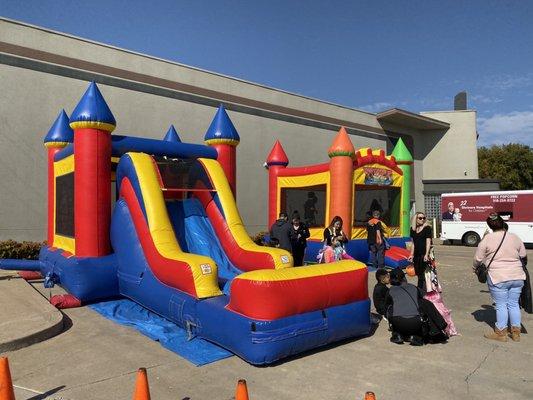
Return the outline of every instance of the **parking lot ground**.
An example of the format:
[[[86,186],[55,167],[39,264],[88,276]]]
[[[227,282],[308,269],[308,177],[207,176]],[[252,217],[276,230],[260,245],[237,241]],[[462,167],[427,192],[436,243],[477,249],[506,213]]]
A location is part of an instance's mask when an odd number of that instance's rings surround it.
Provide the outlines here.
[[[285,399],[298,400],[362,399],[366,391],[375,391],[377,400],[484,399],[509,398],[515,400],[533,398],[533,337],[525,332],[520,343],[511,342],[501,343],[487,340],[482,337],[496,318],[486,285],[479,284],[471,271],[474,248],[436,245],[436,254],[445,299],[461,335],[450,339],[448,343],[418,347],[391,344],[386,324],[381,323],[371,336],[348,341],[313,351],[269,367],[254,367],[235,356],[201,367],[196,367],[132,329],[114,324],[87,307],[64,311],[64,331],[51,339],[8,353],[17,399],[62,399],[66,400],[131,399],[137,367],[147,367],[152,399],[228,400],[233,397],[237,379],[243,378],[247,380],[251,400]],[[533,331],[533,316],[522,313],[524,330]],[[369,289],[373,288],[374,278],[371,273]],[[533,260],[533,251],[529,250],[529,259]]]

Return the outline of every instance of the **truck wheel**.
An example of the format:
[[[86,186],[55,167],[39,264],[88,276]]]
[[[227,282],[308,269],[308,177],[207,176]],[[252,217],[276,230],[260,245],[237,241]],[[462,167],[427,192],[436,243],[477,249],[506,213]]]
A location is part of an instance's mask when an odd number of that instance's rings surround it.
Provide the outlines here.
[[[467,232],[463,237],[463,242],[466,246],[473,247],[477,246],[479,244],[480,240],[480,236],[475,232]]]

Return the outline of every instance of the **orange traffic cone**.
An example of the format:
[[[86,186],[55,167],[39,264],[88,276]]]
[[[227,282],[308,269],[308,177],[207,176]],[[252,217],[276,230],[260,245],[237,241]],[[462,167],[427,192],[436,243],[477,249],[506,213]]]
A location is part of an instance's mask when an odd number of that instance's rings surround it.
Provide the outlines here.
[[[151,400],[148,382],[146,368],[141,368],[137,371],[137,375],[135,389],[133,397],[133,400]]]
[[[366,392],[365,395],[364,400],[376,400],[375,394],[372,392]]]
[[[235,400],[249,400],[249,399],[246,380],[242,379],[241,378],[238,382],[236,390]]]
[[[13,389],[11,376],[9,366],[8,359],[3,356],[0,360],[0,400],[15,400],[14,392]]]

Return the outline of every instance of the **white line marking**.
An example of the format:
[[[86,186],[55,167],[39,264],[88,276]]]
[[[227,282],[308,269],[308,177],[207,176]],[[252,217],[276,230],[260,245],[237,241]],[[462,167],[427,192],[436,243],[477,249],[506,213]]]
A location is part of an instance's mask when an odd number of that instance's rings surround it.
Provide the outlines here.
[[[46,392],[42,392],[31,389],[16,385],[13,385],[14,388],[20,389],[31,392],[37,394],[43,394]]]

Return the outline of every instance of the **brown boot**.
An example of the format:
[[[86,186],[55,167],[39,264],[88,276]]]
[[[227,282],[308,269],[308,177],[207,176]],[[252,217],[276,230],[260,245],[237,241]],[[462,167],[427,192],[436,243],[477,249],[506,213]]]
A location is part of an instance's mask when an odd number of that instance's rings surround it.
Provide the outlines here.
[[[511,327],[511,339],[516,342],[519,342],[520,340],[521,327],[513,327],[515,326]]]
[[[507,328],[500,330],[494,327],[494,331],[489,333],[484,334],[485,338],[499,341],[503,342],[507,342],[508,341],[508,337],[507,336],[508,332]]]

